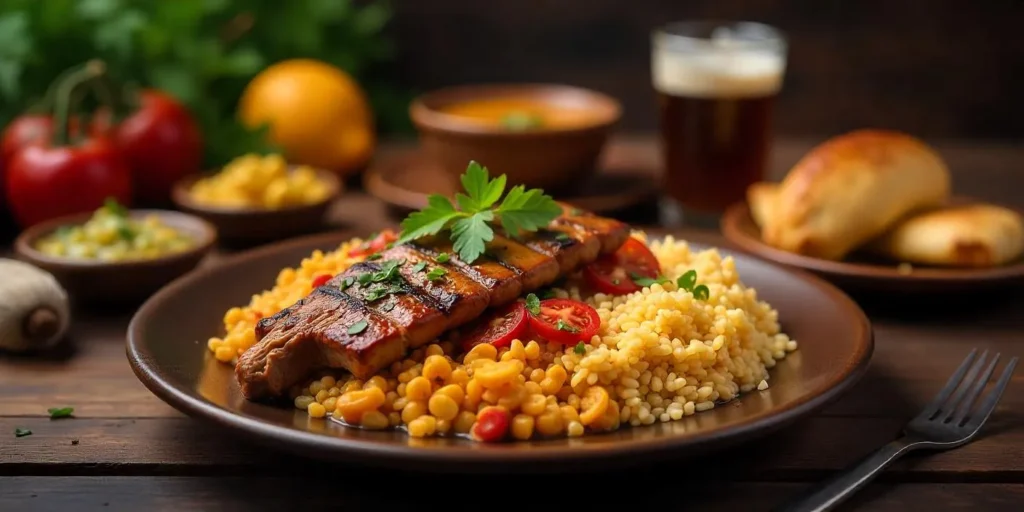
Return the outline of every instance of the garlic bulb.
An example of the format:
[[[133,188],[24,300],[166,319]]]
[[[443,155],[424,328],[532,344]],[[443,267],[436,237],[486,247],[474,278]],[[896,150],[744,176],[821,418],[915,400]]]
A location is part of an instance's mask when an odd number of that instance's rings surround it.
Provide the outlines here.
[[[0,258],[0,349],[18,352],[47,348],[56,344],[67,331],[70,321],[70,314],[67,294],[52,274],[34,266],[17,260]]]

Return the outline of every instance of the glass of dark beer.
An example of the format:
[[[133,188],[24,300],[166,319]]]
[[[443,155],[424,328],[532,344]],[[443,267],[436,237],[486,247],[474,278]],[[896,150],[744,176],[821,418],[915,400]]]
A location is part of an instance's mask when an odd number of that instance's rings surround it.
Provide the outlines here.
[[[714,221],[731,204],[744,198],[747,186],[765,177],[771,143],[774,105],[781,88],[786,64],[787,43],[783,34],[776,28],[758,23],[746,22],[685,21],[670,24],[655,30],[652,37],[652,79],[658,102],[662,156],[664,165],[663,184],[670,214],[683,215],[682,222]]]

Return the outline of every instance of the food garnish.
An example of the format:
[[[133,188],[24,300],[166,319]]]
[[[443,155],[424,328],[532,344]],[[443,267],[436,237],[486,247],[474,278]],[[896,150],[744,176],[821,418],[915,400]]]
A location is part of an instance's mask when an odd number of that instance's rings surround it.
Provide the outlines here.
[[[428,272],[427,275],[428,280],[433,281],[439,280],[446,274],[446,270],[440,267],[436,267]]]
[[[588,283],[600,292],[615,295],[622,295],[634,292],[659,281],[660,271],[660,264],[654,255],[643,242],[631,237],[614,253],[604,256],[584,267],[583,274]]]
[[[570,299],[556,299],[542,300],[539,305],[539,313],[530,313],[530,323],[533,330],[536,334],[552,342],[569,345],[588,340],[596,333],[600,326],[600,318],[594,308],[583,302]]]
[[[473,347],[482,343],[488,343],[498,348],[510,346],[514,339],[522,340],[529,324],[526,309],[523,302],[516,301],[481,319],[480,319],[462,339],[461,343],[464,350],[469,351]]]
[[[27,436],[32,434],[32,431],[28,429],[19,427],[15,427],[15,436],[19,438],[22,437]]]
[[[61,408],[52,408],[48,409],[51,419],[56,419],[60,418],[71,417],[74,410],[74,407],[63,407]]]
[[[578,355],[584,355],[586,352],[586,346],[581,340],[574,348],[574,353]]]
[[[518,131],[541,127],[544,123],[540,116],[526,112],[514,111],[507,114],[501,118],[500,122],[503,127],[512,131]]]
[[[482,442],[495,442],[504,438],[508,431],[510,418],[508,412],[503,408],[496,406],[489,406],[484,408],[478,413],[476,421],[471,428],[470,435],[473,439]]]
[[[366,320],[360,320],[352,325],[348,328],[347,333],[352,335],[361,333],[367,328],[368,324]]]
[[[500,203],[507,181],[506,174],[490,179],[488,169],[473,160],[460,179],[466,194],[457,193],[455,197],[458,210],[446,196],[433,194],[428,197],[428,207],[411,214],[401,222],[402,232],[396,243],[400,244],[426,236],[435,235],[444,230],[449,230],[453,246],[460,259],[466,263],[472,263],[484,253],[487,242],[493,240],[494,234],[492,224],[497,223],[511,236],[515,237],[524,232],[533,232],[547,225],[562,213],[562,208],[541,189],[527,189],[522,184],[511,188]]]

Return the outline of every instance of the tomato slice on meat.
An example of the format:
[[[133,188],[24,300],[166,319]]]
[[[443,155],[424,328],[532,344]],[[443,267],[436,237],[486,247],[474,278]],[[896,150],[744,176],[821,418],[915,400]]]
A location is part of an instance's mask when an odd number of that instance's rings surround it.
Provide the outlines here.
[[[580,341],[587,341],[597,332],[600,326],[600,318],[596,310],[590,306],[582,302],[570,299],[555,298],[541,301],[537,313],[529,313],[530,325],[536,334],[550,341],[565,344],[574,344]]]
[[[603,293],[617,295],[632,293],[642,288],[633,281],[634,275],[652,278],[656,278],[660,272],[660,264],[657,259],[644,243],[631,236],[616,252],[602,257],[584,267],[583,275],[590,286]]]
[[[329,274],[317,274],[313,279],[311,283],[311,288],[315,289],[323,285],[329,281],[333,276]]]
[[[516,301],[482,318],[463,338],[461,343],[464,350],[469,351],[473,346],[484,343],[489,343],[499,348],[509,346],[514,339],[522,339],[529,324],[524,303],[520,301]]]
[[[351,257],[361,257],[370,255],[384,250],[388,244],[397,240],[399,236],[392,230],[388,229],[382,231],[370,240],[366,240],[359,246],[350,250],[348,254]]]

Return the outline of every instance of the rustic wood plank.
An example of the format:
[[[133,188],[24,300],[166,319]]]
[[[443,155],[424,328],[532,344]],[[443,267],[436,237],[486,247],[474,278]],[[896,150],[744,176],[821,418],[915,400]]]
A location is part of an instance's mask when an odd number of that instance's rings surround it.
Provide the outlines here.
[[[102,511],[137,510],[216,510],[221,511],[345,509],[352,510],[395,510],[407,508],[410,502],[408,496],[415,496],[420,503],[429,504],[434,496],[454,487],[431,476],[402,479],[400,493],[382,493],[377,489],[345,481],[334,476],[313,478],[163,477],[7,477],[0,489],[0,509],[25,511],[46,510]],[[768,511],[806,488],[806,484],[711,482],[701,479],[678,479],[667,492],[628,492],[625,487],[602,492],[592,486],[584,487],[580,492],[553,493],[551,498],[530,501],[540,510],[559,510],[606,506],[609,499],[628,499],[631,509],[726,511]],[[937,511],[969,509],[995,512],[1017,510],[1024,497],[1024,484],[913,484],[896,486],[874,482],[837,510],[867,510],[878,511],[933,510]],[[471,479],[458,485],[458,499],[445,501],[445,510],[477,510],[495,498],[495,483]]]
[[[82,419],[2,418],[0,422],[0,475],[37,474],[90,475],[100,466],[106,474],[148,475],[153,474],[235,474],[287,475],[299,471],[314,473],[326,467],[337,468],[339,464],[315,462],[264,449],[263,445],[236,438],[234,432],[186,418],[114,419]],[[776,434],[725,451],[714,459],[718,468],[704,471],[717,475],[755,480],[803,480],[841,469],[897,436],[904,422],[890,418],[840,418],[812,417]],[[909,457],[893,466],[885,475],[894,479],[958,481],[983,478],[998,481],[1023,482],[1024,475],[1024,430],[1012,427],[1024,419],[1019,415],[1006,414],[992,420],[978,440],[957,450]],[[639,471],[654,474],[670,468],[671,463],[640,466]],[[15,427],[29,428],[34,434],[21,438],[13,438]]]

